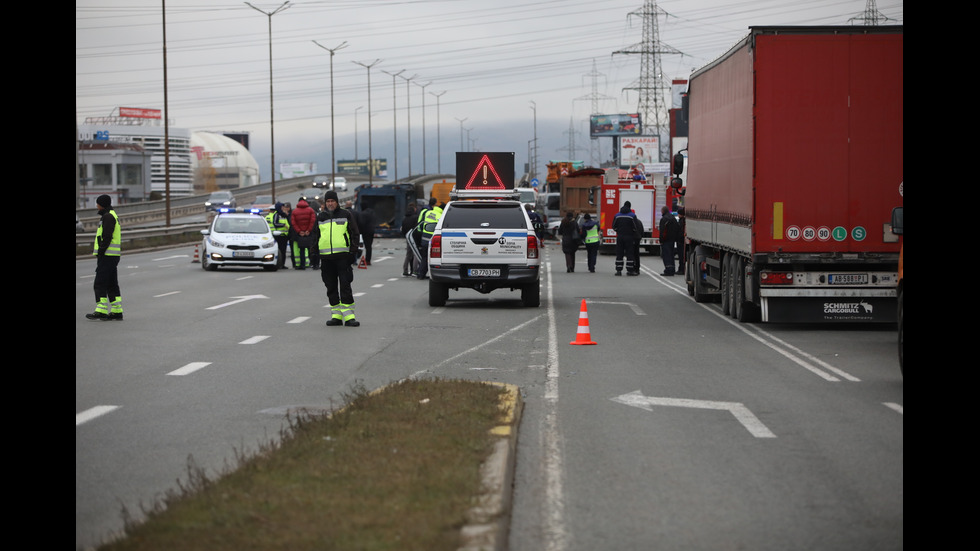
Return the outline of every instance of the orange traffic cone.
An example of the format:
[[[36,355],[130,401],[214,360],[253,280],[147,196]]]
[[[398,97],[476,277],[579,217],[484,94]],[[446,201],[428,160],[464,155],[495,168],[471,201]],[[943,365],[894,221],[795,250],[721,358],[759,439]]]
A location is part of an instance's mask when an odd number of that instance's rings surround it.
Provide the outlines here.
[[[192,263],[200,263],[200,243],[195,244],[195,249],[192,261]]]
[[[586,306],[586,301],[584,298],[581,303],[576,339],[576,340],[569,343],[572,345],[596,345],[597,343],[591,340],[587,309]]]
[[[367,267],[366,260],[364,256],[362,255],[358,264],[358,268],[361,269],[366,269]]]

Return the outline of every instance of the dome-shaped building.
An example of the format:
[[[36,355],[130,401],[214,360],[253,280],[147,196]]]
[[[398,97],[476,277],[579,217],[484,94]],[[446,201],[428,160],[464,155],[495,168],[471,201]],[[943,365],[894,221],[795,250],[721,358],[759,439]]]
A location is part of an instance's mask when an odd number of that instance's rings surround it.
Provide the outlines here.
[[[203,193],[223,189],[231,189],[259,184],[259,166],[252,154],[240,143],[220,133],[204,131],[196,131],[191,134],[191,163],[195,193]]]

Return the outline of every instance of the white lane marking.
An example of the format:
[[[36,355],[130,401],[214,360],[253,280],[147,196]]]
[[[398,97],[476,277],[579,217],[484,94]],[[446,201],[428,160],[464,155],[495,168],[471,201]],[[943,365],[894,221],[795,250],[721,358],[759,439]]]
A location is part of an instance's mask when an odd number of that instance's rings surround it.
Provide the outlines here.
[[[716,316],[767,347],[807,370],[830,382],[840,382],[839,378],[826,372],[831,371],[850,381],[859,381],[861,380],[810,355],[755,326],[741,323],[723,314],[718,310],[705,303],[695,303],[706,311]],[[647,268],[641,266],[641,270],[657,282],[678,293],[687,296],[687,290],[678,284],[667,282],[665,277],[661,277]],[[787,348],[792,350],[814,363],[821,365],[826,371],[793,354]],[[760,334],[777,342],[766,341]]]
[[[674,398],[652,397],[643,396],[641,392],[637,390],[611,399],[613,401],[627,405],[651,411],[653,406],[666,406],[729,411],[755,438],[775,438],[776,436],[747,408],[742,403],[734,402],[724,402]]]
[[[375,284],[370,287],[372,288],[380,288],[384,286],[383,282],[378,284]]]
[[[96,406],[82,412],[76,414],[76,427],[93,419],[111,412],[122,406],[108,405],[99,405],[101,406]]]
[[[245,296],[230,297],[236,299],[238,299],[229,302],[206,308],[209,310],[213,310],[222,308],[250,300],[257,299],[267,299],[268,297],[261,295],[249,295]]]
[[[182,291],[174,291],[170,292],[157,295],[154,295],[153,298],[159,298],[178,294]]]
[[[264,340],[269,338],[269,336],[260,335],[254,336],[240,342],[239,344],[256,344]]]
[[[548,332],[548,351],[546,372],[545,403],[546,411],[543,420],[542,434],[544,453],[544,462],[543,466],[546,484],[545,490],[546,498],[544,516],[545,520],[546,548],[550,551],[563,551],[567,545],[567,534],[564,522],[563,483],[563,450],[558,415],[558,381],[560,376],[552,282],[550,261],[546,261],[547,276]]]
[[[900,414],[904,415],[903,411],[903,407],[902,405],[891,402],[884,402],[883,405],[899,413]]]
[[[182,254],[184,255],[172,255],[170,256],[153,259],[151,260],[154,261],[161,261],[165,260],[180,259],[187,258],[190,256],[186,254]]]
[[[287,323],[294,324],[302,323],[312,318],[309,316],[301,316],[293,319],[287,322]]]
[[[240,281],[250,279],[254,277],[255,276],[249,275],[247,276],[245,276],[241,277],[235,279],[238,281]]]
[[[166,374],[173,376],[181,376],[189,374],[194,372],[207,366],[211,364],[211,362],[192,362],[178,369]]]
[[[363,292],[357,292],[352,294],[354,295],[352,296],[357,297],[363,296],[367,293]],[[328,306],[329,308],[329,305]]]
[[[396,278],[392,277],[394,278],[388,278],[387,281],[396,281],[401,279],[403,278]]]
[[[491,344],[504,337],[510,334],[521,330],[527,326],[538,321],[545,314],[541,314],[519,325],[514,327],[499,335],[482,343],[446,359],[439,363],[434,365],[430,368],[418,371],[409,376],[409,379],[414,378],[431,371],[464,356]]]

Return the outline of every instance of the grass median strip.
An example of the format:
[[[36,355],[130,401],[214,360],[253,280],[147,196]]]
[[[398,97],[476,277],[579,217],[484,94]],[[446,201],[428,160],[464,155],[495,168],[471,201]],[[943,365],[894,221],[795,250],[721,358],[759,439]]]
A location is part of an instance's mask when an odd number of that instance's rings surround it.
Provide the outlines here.
[[[460,544],[460,530],[467,521],[467,513],[481,489],[480,468],[497,438],[490,431],[502,421],[501,401],[505,387],[471,381],[430,379],[402,381],[371,393],[357,386],[344,396],[346,406],[331,414],[305,414],[291,417],[278,440],[264,445],[256,453],[238,458],[236,468],[211,479],[190,464],[186,481],[145,512],[147,521],[127,524],[125,537],[99,549],[266,550],[349,550],[457,549]]]

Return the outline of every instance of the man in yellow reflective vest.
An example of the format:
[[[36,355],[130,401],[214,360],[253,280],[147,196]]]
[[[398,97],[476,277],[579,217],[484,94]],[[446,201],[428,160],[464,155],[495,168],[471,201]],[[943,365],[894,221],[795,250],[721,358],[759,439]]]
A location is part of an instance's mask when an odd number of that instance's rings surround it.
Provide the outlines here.
[[[600,238],[598,224],[588,212],[584,216],[584,220],[581,226],[581,230],[584,236],[584,241],[587,252],[587,260],[589,272],[595,272],[596,263],[598,251],[600,244]]]
[[[274,208],[265,217],[271,231],[281,231],[280,235],[274,237],[278,247],[277,267],[280,269],[286,269],[285,263],[286,253],[289,243],[289,235],[290,227],[289,223],[290,207],[288,203],[277,202]]]
[[[121,229],[118,218],[111,204],[111,197],[107,195],[102,195],[97,198],[98,212],[101,218],[95,239],[93,255],[97,256],[96,276],[94,282],[94,290],[96,302],[95,312],[86,315],[87,319],[95,321],[123,321],[123,311],[121,303],[121,296],[118,280],[118,266],[121,254]]]
[[[350,211],[339,207],[337,192],[329,189],[324,196],[324,208],[317,216],[317,226],[319,231],[318,250],[320,258],[321,277],[326,288],[329,302],[331,306],[331,318],[326,322],[326,326],[341,326],[356,327],[361,324],[355,319],[354,308],[354,299],[352,290],[353,270],[360,238],[356,219]]]
[[[430,202],[431,207],[425,211],[424,215],[420,223],[419,229],[421,236],[422,245],[420,249],[421,258],[418,275],[418,279],[428,279],[428,248],[436,226],[441,218],[445,204],[436,205]]]

